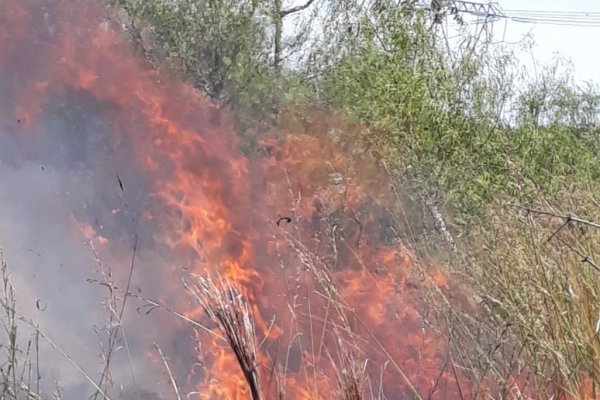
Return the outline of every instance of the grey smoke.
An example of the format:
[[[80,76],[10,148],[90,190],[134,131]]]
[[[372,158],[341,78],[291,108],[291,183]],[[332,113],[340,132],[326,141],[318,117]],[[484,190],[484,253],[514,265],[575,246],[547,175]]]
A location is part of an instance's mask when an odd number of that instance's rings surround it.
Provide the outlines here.
[[[105,340],[109,314],[103,303],[107,295],[106,288],[90,280],[100,280],[97,261],[92,250],[77,232],[77,219],[90,224],[98,231],[121,242],[105,250],[100,246],[98,250],[102,264],[113,272],[115,282],[124,285],[129,266],[121,264],[131,247],[127,239],[137,232],[132,212],[114,216],[109,212],[111,208],[123,208],[124,196],[111,167],[101,169],[94,166],[96,159],[84,149],[93,132],[83,133],[78,140],[62,140],[50,131],[60,125],[47,124],[49,131],[40,133],[57,141],[54,145],[48,145],[33,152],[18,144],[17,132],[4,128],[0,135],[0,242],[16,288],[19,313],[38,324],[41,330],[78,362],[90,375],[97,378],[102,368],[100,341]],[[154,317],[136,313],[137,301],[130,299],[124,324],[133,354],[133,366],[137,383],[151,389],[161,389],[164,374],[160,369],[148,368],[145,353],[153,340],[160,340],[160,330],[153,328]],[[40,366],[42,386],[46,395],[53,391],[56,381],[64,388],[64,399],[75,399],[90,394],[90,386],[71,364],[41,340]],[[160,271],[156,264],[164,260],[152,250],[141,246],[138,256],[138,270],[134,270],[133,287],[150,295],[158,293],[151,287],[146,288],[148,282],[152,282],[152,274],[148,275],[148,270]],[[126,351],[122,348],[115,353],[112,370],[116,382],[126,388],[134,383]],[[25,342],[31,338],[32,331],[23,330],[19,338]],[[6,339],[1,333],[0,341]]]

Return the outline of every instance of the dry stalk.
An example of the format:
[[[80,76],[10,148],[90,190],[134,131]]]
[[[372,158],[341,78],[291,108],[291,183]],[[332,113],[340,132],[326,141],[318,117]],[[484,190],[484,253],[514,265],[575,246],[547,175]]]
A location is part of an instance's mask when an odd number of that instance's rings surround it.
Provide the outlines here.
[[[109,386],[113,384],[111,373],[111,369],[112,359],[120,339],[122,339],[127,355],[131,374],[133,382],[135,383],[135,376],[132,358],[127,337],[123,323],[123,316],[134,270],[137,248],[138,235],[135,235],[133,247],[132,256],[126,288],[122,299],[119,298],[117,292],[112,270],[104,265],[91,238],[86,239],[87,245],[90,249],[97,265],[99,271],[103,278],[103,286],[108,289],[108,294],[103,302],[109,314],[109,321],[108,325],[105,329],[107,336],[106,347],[101,336],[101,332],[97,330],[102,350],[103,369],[98,382],[99,387]],[[92,397],[97,400],[101,393],[97,392]]]
[[[182,398],[174,376],[165,356],[162,350],[159,345],[158,345],[155,341],[154,346],[158,353],[165,367],[165,369],[169,377],[172,386],[176,396],[177,400],[181,400]]]
[[[513,204],[508,204],[509,207],[520,209],[528,213],[548,216],[562,219],[566,221],[566,224],[574,222],[592,227],[600,230],[600,224],[595,222],[583,219],[571,214],[562,214],[543,210],[539,210],[521,206]]]
[[[18,319],[29,325],[33,329],[34,329],[37,335],[43,339],[56,351],[70,363],[90,384],[102,397],[103,400],[110,400],[111,398],[95,381],[82,367],[79,363],[78,363],[61,347],[49,337],[40,330],[38,326],[31,321],[19,315]]]
[[[250,389],[253,400],[262,400],[263,396],[260,387],[260,382],[258,368],[258,351],[254,324],[249,305],[238,289],[225,279],[221,278],[215,283],[210,276],[205,277],[198,277],[197,284],[193,287],[188,288],[213,322],[225,337],[230,347],[234,353]]]
[[[3,314],[0,320],[7,340],[0,343],[0,349],[6,349],[6,361],[0,363],[0,399],[14,400],[21,399],[39,399],[39,380],[37,390],[33,391],[31,386],[33,365],[31,358],[32,347],[37,354],[38,346],[31,339],[22,346],[19,345],[19,327],[20,318],[16,311],[15,291],[9,274],[7,265],[4,261],[2,252],[0,249],[0,274],[2,282],[0,286],[0,308]]]
[[[338,336],[338,346],[339,360],[335,369],[336,371],[337,385],[334,397],[338,400],[364,400],[364,391],[366,379],[366,375],[367,361],[361,361],[357,354],[349,349],[341,336]]]

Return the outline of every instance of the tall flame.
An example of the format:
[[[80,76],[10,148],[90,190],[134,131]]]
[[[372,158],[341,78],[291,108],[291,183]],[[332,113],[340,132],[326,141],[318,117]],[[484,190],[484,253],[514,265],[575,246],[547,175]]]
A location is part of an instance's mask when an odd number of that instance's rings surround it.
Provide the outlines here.
[[[144,281],[156,295],[189,318],[208,324],[206,316],[183,289],[180,277],[221,275],[240,288],[252,307],[258,337],[263,390],[272,399],[283,391],[286,399],[332,398],[340,370],[339,349],[341,337],[366,366],[370,385],[376,389],[381,381],[387,399],[406,399],[414,392],[433,398],[460,398],[469,394],[461,377],[447,369],[447,339],[427,321],[424,288],[431,283],[446,287],[449,279],[439,270],[427,275],[409,252],[395,241],[393,201],[383,188],[389,184],[381,170],[350,143],[340,143],[345,131],[354,127],[309,109],[314,121],[305,121],[304,134],[294,128],[270,133],[262,144],[267,155],[250,159],[243,154],[230,117],[208,101],[194,88],[147,66],[135,55],[124,35],[95,2],[83,0],[0,0],[0,139],[10,140],[20,158],[89,171],[90,180],[109,176],[119,199],[109,194],[90,207],[73,207],[73,217],[83,238],[92,240],[127,263],[127,246],[133,233],[140,236],[140,251],[160,255],[159,268],[148,272]],[[196,339],[191,328],[179,320],[163,319],[157,328],[163,340],[184,341],[184,348],[173,346],[178,382],[202,398],[247,399],[251,395],[232,351],[221,338],[200,330]]]

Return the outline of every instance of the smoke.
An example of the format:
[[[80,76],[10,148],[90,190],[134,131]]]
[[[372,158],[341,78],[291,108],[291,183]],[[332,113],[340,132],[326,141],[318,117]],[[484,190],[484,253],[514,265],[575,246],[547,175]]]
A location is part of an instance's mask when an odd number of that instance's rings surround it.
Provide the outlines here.
[[[92,104],[85,104],[85,96],[80,95],[77,102],[59,98],[44,114],[33,146],[19,144],[20,125],[16,120],[12,128],[4,126],[0,138],[0,242],[11,271],[14,285],[17,289],[17,304],[21,313],[39,324],[40,330],[74,358],[90,375],[97,376],[102,367],[102,344],[107,345],[107,330],[111,329],[106,301],[109,292],[95,281],[102,280],[101,269],[112,272],[114,281],[120,285],[125,281],[127,266],[122,262],[131,257],[134,235],[138,234],[144,243],[144,237],[136,220],[135,208],[128,206],[128,196],[134,185],[121,189],[118,181],[127,182],[125,172],[119,173],[124,157],[115,155],[102,140],[104,119]],[[64,358],[41,340],[41,383],[46,392],[53,390],[56,381],[64,388],[65,398],[80,398],[89,393],[89,385],[82,384],[84,378]],[[153,378],[148,367],[144,348],[159,336],[154,331],[154,337],[144,337],[141,332],[153,333],[151,322],[132,315],[124,329],[135,333],[128,337],[130,346],[139,350],[132,362],[140,377],[151,382]],[[120,349],[112,362],[114,380],[132,381],[128,359]],[[133,281],[138,285],[158,257],[145,249],[141,249]],[[105,250],[101,238],[117,238],[121,242],[111,244],[110,251]],[[89,238],[82,234],[83,223],[96,233]],[[20,340],[28,340],[30,332],[26,332]],[[97,244],[96,255],[90,243]],[[154,373],[154,379],[162,377]]]
[[[58,22],[50,23],[61,7],[52,8],[28,6],[31,25],[15,27],[14,38],[4,38],[0,90],[3,105],[0,116],[0,242],[17,291],[17,304],[20,313],[31,320],[90,375],[97,379],[103,369],[102,357],[107,351],[109,331],[116,329],[111,323],[107,288],[97,283],[103,280],[102,270],[111,272],[114,283],[123,287],[129,266],[122,264],[132,256],[134,236],[139,235],[140,249],[133,279],[135,289],[152,276],[149,272],[161,258],[148,249],[152,238],[146,239],[140,211],[149,203],[142,176],[131,169],[130,150],[126,143],[116,143],[112,131],[118,129],[112,116],[118,106],[113,102],[100,99],[89,91],[63,84],[54,78],[58,92],[49,92],[50,99],[42,100],[43,92],[29,98],[27,91],[32,81],[43,79],[56,67],[58,55],[43,57],[54,50],[51,41],[57,39]],[[127,309],[125,326],[130,354],[126,354],[124,341],[120,339],[111,361],[112,380],[126,386],[135,381],[154,391],[162,380],[162,370],[148,366],[147,348],[161,337],[153,327],[156,322]],[[42,394],[49,395],[58,384],[64,391],[64,398],[83,398],[91,393],[90,386],[72,364],[40,338],[40,365]],[[2,5],[5,17],[24,15],[25,11],[19,10],[19,6]],[[23,330],[19,338],[25,343],[33,337],[32,330]],[[43,21],[37,26],[35,19],[36,15]],[[19,39],[19,32],[30,35]],[[108,245],[108,237],[115,241]]]

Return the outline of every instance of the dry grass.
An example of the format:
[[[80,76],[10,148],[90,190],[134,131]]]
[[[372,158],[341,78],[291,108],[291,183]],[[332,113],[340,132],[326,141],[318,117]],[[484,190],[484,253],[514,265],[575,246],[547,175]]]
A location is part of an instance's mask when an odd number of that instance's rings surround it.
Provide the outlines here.
[[[38,355],[38,335],[35,336],[36,340],[29,340],[22,347],[19,342],[20,336],[21,322],[16,310],[16,304],[14,288],[1,250],[0,251],[0,275],[2,279],[2,286],[0,290],[0,308],[3,314],[1,319],[4,331],[0,336],[0,348],[5,354],[4,360],[0,362],[0,399],[14,400],[21,399],[33,400],[40,399],[39,392],[39,371],[31,358]]]
[[[480,360],[469,365],[498,379],[505,389],[501,394],[507,397],[516,393],[517,397],[587,399],[600,399],[600,318],[600,275],[596,267],[600,258],[600,232],[592,221],[600,221],[600,208],[595,200],[579,192],[570,192],[554,203],[542,200],[531,206],[530,210],[499,206],[493,214],[490,225],[477,232],[477,245],[482,247],[482,252],[465,259],[464,268],[481,294],[482,316],[469,325],[474,339],[480,343],[488,359],[482,362],[481,354],[470,358]]]
[[[470,393],[474,398],[499,399],[596,399],[600,398],[600,294],[600,229],[586,222],[600,221],[600,206],[594,199],[572,191],[556,202],[540,201],[529,206],[530,210],[501,206],[496,207],[489,225],[475,230],[461,259],[453,258],[452,269],[460,271],[480,297],[478,313],[469,315],[438,289],[428,293],[431,303],[439,306],[439,315],[446,319],[451,346],[448,371],[469,376],[474,386],[488,389]],[[350,328],[349,317],[360,325],[360,321],[338,292],[332,275],[321,259],[294,235],[281,231],[291,250],[295,252],[316,284],[321,304],[308,306],[326,308],[324,325],[338,338],[337,354],[329,356],[335,373],[332,397],[341,400],[357,400],[379,398],[367,373],[367,362],[357,348],[361,347]],[[215,324],[235,355],[254,400],[265,399],[259,373],[259,350],[251,308],[239,289],[223,278],[195,277],[194,284],[186,287]],[[5,337],[1,343],[6,358],[0,365],[0,399],[40,399],[36,387],[37,362],[31,362],[32,354],[37,354],[37,340],[31,340],[23,348],[19,347],[19,322],[25,322],[41,339],[50,340],[16,313],[13,289],[6,266],[2,261],[2,296],[0,300]],[[126,291],[122,297],[130,296],[147,303],[151,310],[161,308],[196,327],[207,328],[166,307]],[[316,358],[321,354],[324,333],[310,331],[311,354]],[[183,397],[161,348],[157,349],[178,399]],[[280,397],[286,398],[285,364],[278,380]],[[411,388],[411,383],[392,357],[388,361]],[[120,321],[123,306],[114,301],[112,309],[116,320]],[[369,338],[386,355],[386,348],[374,336]],[[316,372],[303,366],[306,377]],[[97,383],[98,395],[108,398]],[[299,316],[311,320],[315,315]],[[92,385],[93,380],[80,370]],[[423,396],[415,391],[415,399]],[[368,326],[360,326],[368,333]]]
[[[474,308],[464,306],[464,301],[457,301],[456,293],[432,289],[427,295],[437,310],[438,321],[445,321],[451,348],[450,371],[458,371],[470,379],[473,390],[469,397],[491,399],[600,399],[600,214],[600,203],[589,193],[595,193],[595,187],[584,190],[573,189],[554,196],[552,201],[539,197],[535,203],[524,202],[520,207],[509,206],[508,202],[500,201],[489,206],[490,220],[470,227],[472,231],[460,239],[459,253],[447,253],[447,271],[465,292],[459,294],[469,299]],[[444,255],[428,255],[427,248],[414,237],[409,239],[427,260],[440,260]]]
[[[367,362],[362,360],[362,357],[358,356],[355,351],[350,350],[345,342],[341,337],[338,340],[338,356],[339,360],[336,366],[337,383],[335,395],[336,400],[361,400],[365,399],[365,387],[367,379]]]
[[[41,330],[37,324],[17,312],[16,305],[15,291],[10,276],[7,265],[0,249],[0,275],[2,279],[2,285],[0,289],[0,308],[4,314],[0,317],[4,330],[4,335],[0,334],[0,350],[5,350],[6,357],[0,364],[0,400],[35,400],[45,398],[41,395],[40,384],[40,364],[44,361],[40,359],[39,344],[40,338],[44,341],[55,351],[68,361],[71,365],[97,393],[104,400],[110,400],[110,396],[93,379],[69,354]],[[57,381],[52,398],[56,400],[62,399],[62,391]],[[33,338],[23,342],[26,336]]]
[[[89,238],[85,241],[91,252],[96,263],[97,271],[102,278],[102,287],[106,289],[107,293],[102,302],[108,314],[108,322],[104,328],[95,328],[101,350],[100,356],[102,360],[103,365],[101,374],[97,384],[98,388],[90,398],[94,400],[101,398],[115,386],[112,378],[111,367],[113,357],[121,341],[127,354],[132,381],[135,381],[135,376],[129,344],[123,323],[123,316],[125,309],[134,268],[137,248],[137,236],[135,236],[132,252],[132,256],[129,273],[125,291],[118,290],[112,270],[103,263],[94,244],[93,240]],[[92,279],[87,281],[91,283]]]
[[[216,283],[211,277],[198,277],[196,285],[187,287],[224,336],[235,355],[250,389],[253,400],[263,400],[259,376],[259,363],[255,328],[250,307],[237,288],[223,278],[219,278]]]

